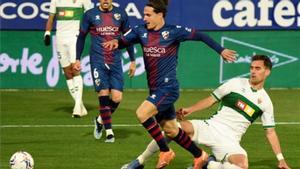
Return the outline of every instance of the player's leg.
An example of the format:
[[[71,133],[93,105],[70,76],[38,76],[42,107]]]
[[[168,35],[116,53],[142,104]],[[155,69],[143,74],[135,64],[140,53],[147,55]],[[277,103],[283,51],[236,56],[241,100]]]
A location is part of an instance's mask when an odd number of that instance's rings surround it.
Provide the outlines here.
[[[99,91],[98,96],[100,108],[98,119],[98,121],[101,121],[105,129],[106,133],[106,138],[105,142],[109,142],[111,143],[115,141],[114,134],[112,128],[112,122],[111,111],[109,94],[109,90],[107,89],[102,89],[104,90],[100,90],[100,93]]]
[[[76,71],[72,69],[71,69],[73,77],[73,84],[75,91],[75,107],[79,109],[80,109],[80,115],[81,117],[87,115],[87,111],[84,105],[82,100],[83,86],[83,80],[81,74],[80,76],[80,71]],[[68,46],[68,50],[69,62],[71,65],[75,63],[76,59],[76,42],[77,38],[75,35],[74,37],[70,38],[67,44]]]
[[[63,69],[66,80],[67,86],[70,93],[75,103],[76,94],[75,89],[73,78],[73,76],[72,67],[68,57],[68,48],[66,44],[67,43],[65,39],[60,37],[57,37],[56,42],[57,51],[58,57],[60,64]],[[72,117],[77,116],[75,117],[80,117],[80,110],[74,106],[73,110]]]
[[[155,153],[159,151],[159,147],[154,139],[148,145],[144,152],[140,154],[137,158],[130,163],[123,166],[122,169],[129,169],[142,168],[145,164],[146,161],[152,157]],[[180,121],[180,123],[178,123],[178,126],[184,130],[190,137],[191,138],[193,138],[194,130],[193,126],[194,127],[190,121]],[[166,137],[165,138],[167,144],[171,142],[172,141],[170,138]]]
[[[114,113],[122,100],[122,95],[123,95],[121,91],[113,89],[111,91],[111,97],[110,101],[111,113]]]
[[[95,126],[94,131],[94,136],[96,139],[100,139],[102,135],[102,131],[103,125],[105,129],[107,134],[112,135],[112,143],[113,141],[113,133],[111,123],[111,110],[109,104],[109,83],[108,74],[107,76],[108,71],[105,67],[101,66],[104,65],[97,60],[93,60],[93,57],[91,57],[91,63],[90,61],[91,67],[92,75],[94,86],[98,96],[99,108],[99,113],[97,117],[95,118],[94,122]]]
[[[110,78],[111,94],[110,105],[111,109],[111,113],[114,113],[116,110],[119,104],[122,100],[122,93],[124,84],[124,80],[123,75],[122,65],[121,64],[119,65],[110,66],[111,70],[110,71]]]
[[[246,155],[242,154],[233,154],[228,157],[228,162],[232,165],[234,165],[240,167],[242,169],[248,169],[248,159]]]
[[[175,156],[175,153],[168,147],[163,135],[157,122],[154,117],[157,113],[157,109],[155,105],[146,99],[139,107],[136,112],[138,118],[140,122],[148,132],[158,145],[160,150],[160,159],[164,160],[163,161],[159,160],[157,165],[156,168],[162,168],[169,164],[171,160],[173,160]]]
[[[248,169],[248,160],[246,151],[240,146],[238,142],[235,144],[231,144],[233,145],[221,143],[218,146],[214,146],[212,149],[213,154],[216,156],[216,161],[210,161],[207,166],[208,169]]]
[[[172,120],[169,120],[164,122],[162,125],[166,135],[171,138],[178,144],[191,153],[194,157],[194,169],[200,169],[206,163],[208,156],[206,152],[199,148],[198,147],[191,139],[187,133],[182,129],[177,126],[176,118]]]
[[[207,167],[207,169],[248,169],[248,161],[246,156],[242,154],[234,154],[229,156],[228,160],[222,162],[218,161],[210,161]]]

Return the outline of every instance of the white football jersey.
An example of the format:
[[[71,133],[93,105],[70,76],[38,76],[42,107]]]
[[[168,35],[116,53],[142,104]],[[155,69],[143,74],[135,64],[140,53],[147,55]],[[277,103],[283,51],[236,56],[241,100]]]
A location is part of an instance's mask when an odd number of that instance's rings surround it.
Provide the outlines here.
[[[55,15],[56,19],[56,35],[59,36],[73,36],[77,34],[78,34],[80,27],[80,21],[82,18],[84,12],[93,7],[93,5],[90,0],[51,0],[50,9],[50,13]]]
[[[216,99],[220,101],[220,106],[216,114],[211,117],[207,122],[212,125],[216,125],[216,130],[223,130],[220,132],[227,132],[239,141],[250,125],[259,117],[261,117],[263,127],[274,127],[275,125],[273,109],[273,105],[268,95],[264,89],[256,90],[250,87],[249,79],[245,78],[234,78],[225,83],[215,90],[212,94]]]

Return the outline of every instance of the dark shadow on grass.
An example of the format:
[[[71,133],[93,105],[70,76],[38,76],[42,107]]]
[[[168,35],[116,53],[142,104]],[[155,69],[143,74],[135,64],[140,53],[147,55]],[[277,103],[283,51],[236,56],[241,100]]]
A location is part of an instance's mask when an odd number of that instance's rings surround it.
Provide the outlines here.
[[[69,105],[57,106],[53,109],[53,111],[58,112],[64,112],[70,115],[73,113],[73,108],[74,108],[72,104]],[[85,108],[87,109],[88,113],[91,113],[95,111],[97,114],[97,107],[94,105],[85,104]]]
[[[131,128],[119,128],[113,129],[116,139],[125,139],[131,136],[139,136],[143,135],[145,131],[144,131],[142,127],[129,127]],[[95,129],[91,129],[91,131],[86,133],[81,136],[85,137],[93,137],[93,130]],[[103,133],[102,137],[104,138],[105,136],[105,131],[102,131]],[[140,128],[140,130],[138,129]]]

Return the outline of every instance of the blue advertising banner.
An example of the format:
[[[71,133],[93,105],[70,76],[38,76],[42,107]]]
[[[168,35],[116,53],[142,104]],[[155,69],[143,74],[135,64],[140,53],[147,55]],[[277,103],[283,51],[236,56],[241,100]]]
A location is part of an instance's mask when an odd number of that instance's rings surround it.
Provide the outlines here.
[[[167,19],[168,23],[177,24],[184,26],[193,27],[204,30],[267,30],[271,29],[276,30],[300,30],[300,0],[242,0],[238,1],[234,0],[169,0],[169,3]],[[44,30],[45,25],[48,15],[50,0],[1,0],[0,10],[1,24],[1,30]],[[135,25],[143,23],[143,7],[149,0],[114,0],[115,5],[124,8],[129,16],[132,25]],[[95,6],[99,0],[93,0]]]

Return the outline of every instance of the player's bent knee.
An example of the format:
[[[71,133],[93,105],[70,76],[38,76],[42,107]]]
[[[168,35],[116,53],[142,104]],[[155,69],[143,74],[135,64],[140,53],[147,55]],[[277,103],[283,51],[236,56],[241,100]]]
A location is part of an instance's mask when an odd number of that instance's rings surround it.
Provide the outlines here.
[[[163,128],[164,131],[166,136],[172,138],[176,137],[178,133],[178,129],[174,128]]]
[[[120,103],[122,100],[122,96],[121,95],[119,96],[114,96],[112,97],[112,101],[116,103]]]
[[[145,117],[145,116],[142,112],[140,108],[138,108],[136,112],[136,115],[138,119],[141,123],[145,121],[146,120],[147,120]]]
[[[248,169],[248,163],[244,162],[240,162],[236,164],[234,165],[236,165],[242,169]]]

